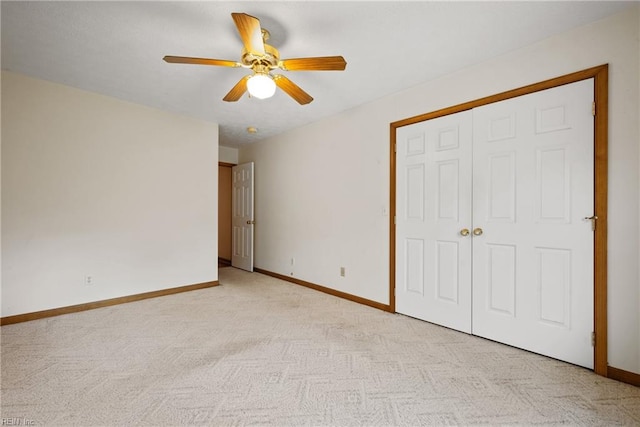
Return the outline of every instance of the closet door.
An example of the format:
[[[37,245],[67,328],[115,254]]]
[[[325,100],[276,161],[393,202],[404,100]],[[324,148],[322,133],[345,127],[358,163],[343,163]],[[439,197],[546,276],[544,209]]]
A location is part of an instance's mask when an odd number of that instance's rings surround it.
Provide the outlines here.
[[[589,79],[473,109],[473,141],[474,147],[473,170],[473,306],[472,333],[487,338],[587,367],[593,368],[593,351],[591,340],[593,325],[593,222],[586,218],[594,215],[593,128],[593,80]]]
[[[472,131],[470,110],[404,127],[397,130],[396,141],[396,310],[400,313],[469,333],[471,332],[471,234],[463,231],[471,229],[471,137]]]

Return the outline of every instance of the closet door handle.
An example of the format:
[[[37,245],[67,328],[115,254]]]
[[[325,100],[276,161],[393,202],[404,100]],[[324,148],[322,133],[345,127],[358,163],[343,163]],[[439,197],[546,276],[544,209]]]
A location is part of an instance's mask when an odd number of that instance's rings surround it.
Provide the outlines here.
[[[469,235],[470,233],[469,229],[465,228],[464,228],[459,232],[461,236],[465,237]]]
[[[475,228],[473,231],[473,235],[475,236],[479,236],[483,234],[483,232],[482,228]]]

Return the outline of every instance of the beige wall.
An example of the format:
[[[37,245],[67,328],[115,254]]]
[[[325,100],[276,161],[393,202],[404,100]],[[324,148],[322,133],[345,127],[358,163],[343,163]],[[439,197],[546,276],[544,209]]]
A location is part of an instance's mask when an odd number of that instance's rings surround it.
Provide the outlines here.
[[[2,71],[2,317],[180,286],[217,280],[217,189],[218,125],[192,119],[56,84]],[[85,278],[92,275],[93,285],[85,286]]]
[[[640,105],[637,112],[638,116],[636,123],[636,134],[639,135],[638,139],[640,140]],[[640,12],[638,12],[637,15],[638,22],[637,27],[638,29],[637,38],[640,39]],[[638,86],[638,104],[640,104],[640,83]],[[638,295],[637,307],[640,307],[640,292],[639,290]],[[637,331],[638,335],[637,342],[640,343],[640,326]],[[637,263],[638,273],[638,277],[640,277],[640,262]],[[640,55],[638,55],[638,69],[640,73]],[[640,243],[640,227],[638,227],[638,240]],[[640,360],[638,362],[638,372],[640,372]],[[640,359],[640,347],[638,350],[638,358]],[[640,151],[639,153],[638,163],[640,166]],[[639,194],[640,192],[640,185],[638,189]],[[638,198],[640,201],[640,193]],[[640,146],[640,141],[637,142]]]
[[[233,164],[238,164],[238,160],[239,150],[236,148],[221,146],[219,148],[219,161],[221,162]]]
[[[240,150],[240,162],[254,161],[256,165],[256,241],[255,265],[260,268],[287,275],[381,303],[388,303],[389,283],[389,123],[606,63],[610,64],[609,268],[608,272],[609,364],[615,367],[640,374],[640,283],[639,266],[640,135],[638,131],[640,58],[640,7],[636,2],[625,12],[553,37],[396,94]],[[340,277],[340,266],[346,267],[346,277]]]

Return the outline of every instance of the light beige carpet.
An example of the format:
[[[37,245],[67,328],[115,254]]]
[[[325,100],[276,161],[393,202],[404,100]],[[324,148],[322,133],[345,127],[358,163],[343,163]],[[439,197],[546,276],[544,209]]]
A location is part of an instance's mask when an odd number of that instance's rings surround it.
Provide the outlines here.
[[[226,268],[219,270],[222,286],[85,312],[2,327],[1,404],[3,421],[53,425],[105,426],[122,425],[300,426],[503,425],[640,425],[640,389],[595,375],[584,369],[400,315],[394,315],[255,273]]]

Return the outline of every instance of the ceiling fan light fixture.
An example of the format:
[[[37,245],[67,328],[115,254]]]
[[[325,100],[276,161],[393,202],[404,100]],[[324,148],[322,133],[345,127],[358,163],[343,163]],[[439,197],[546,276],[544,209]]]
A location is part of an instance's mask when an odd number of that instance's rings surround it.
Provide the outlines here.
[[[313,101],[312,97],[297,85],[282,74],[271,75],[271,72],[277,69],[284,71],[344,71],[347,64],[342,56],[306,57],[280,60],[280,54],[276,48],[265,43],[269,38],[269,32],[261,27],[259,19],[245,13],[231,13],[243,45],[240,62],[222,59],[172,56],[165,56],[164,61],[171,63],[193,64],[202,65],[230,67],[234,68],[239,67],[252,70],[253,74],[245,74],[222,99],[226,102],[237,102],[247,91],[251,97],[262,99],[270,98],[275,94],[276,88],[280,89],[301,105],[306,105]]]
[[[261,73],[257,73],[250,77],[246,84],[247,85],[247,89],[251,96],[260,99],[264,99],[272,97],[275,93],[276,89],[276,85],[274,81],[268,74]]]

